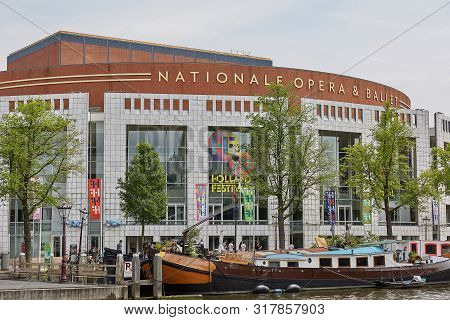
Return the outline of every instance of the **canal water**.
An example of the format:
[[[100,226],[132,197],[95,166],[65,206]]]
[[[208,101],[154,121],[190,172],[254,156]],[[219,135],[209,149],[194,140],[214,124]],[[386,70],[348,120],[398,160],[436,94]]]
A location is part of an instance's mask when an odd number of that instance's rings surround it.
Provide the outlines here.
[[[203,299],[212,300],[220,299],[226,300],[230,299],[235,300],[266,300],[264,299],[279,300],[363,300],[367,299],[374,300],[401,300],[414,299],[437,300],[450,300],[450,284],[445,285],[431,285],[420,288],[402,289],[387,289],[369,288],[351,289],[329,290],[323,290],[303,291],[299,293],[291,294],[268,294],[264,295],[250,294],[220,295],[216,295],[204,296]]]

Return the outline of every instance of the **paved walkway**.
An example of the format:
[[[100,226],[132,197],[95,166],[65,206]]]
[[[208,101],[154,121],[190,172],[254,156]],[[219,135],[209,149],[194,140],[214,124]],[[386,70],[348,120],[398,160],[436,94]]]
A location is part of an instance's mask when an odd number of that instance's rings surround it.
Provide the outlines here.
[[[25,281],[27,280],[0,280],[0,290],[13,290],[34,289],[38,289],[61,288],[67,288],[82,287],[86,287],[86,285],[70,283],[63,284],[51,282]]]

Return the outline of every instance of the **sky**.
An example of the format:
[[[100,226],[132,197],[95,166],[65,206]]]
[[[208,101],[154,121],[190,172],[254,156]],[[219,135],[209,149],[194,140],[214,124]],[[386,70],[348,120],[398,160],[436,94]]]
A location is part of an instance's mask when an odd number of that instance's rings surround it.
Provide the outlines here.
[[[322,71],[340,74],[377,49],[383,48],[346,73],[352,76],[382,83],[400,90],[411,98],[412,108],[429,110],[431,115],[436,112],[450,113],[450,1],[442,0],[415,1],[355,0],[322,0],[296,1],[282,0],[198,1],[194,0],[146,1],[134,0],[84,1],[66,0],[62,1],[0,0],[0,70],[6,70],[6,57],[10,53],[57,31],[61,30],[219,51],[245,51],[253,55],[271,58],[275,66]],[[388,42],[443,5],[442,9],[389,44],[383,47]],[[17,13],[9,9],[4,4],[13,8]]]

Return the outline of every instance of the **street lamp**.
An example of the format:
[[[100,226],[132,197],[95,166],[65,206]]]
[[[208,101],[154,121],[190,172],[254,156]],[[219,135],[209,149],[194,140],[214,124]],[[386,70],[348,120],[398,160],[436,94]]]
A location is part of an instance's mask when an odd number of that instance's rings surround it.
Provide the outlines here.
[[[79,210],[81,217],[80,237],[79,242],[79,246],[77,262],[79,265],[81,254],[82,242],[82,238],[83,228],[84,222],[88,215],[88,210],[87,212],[86,208],[82,208],[84,209]]]
[[[66,221],[70,215],[71,205],[64,204],[62,205],[57,207],[60,217],[62,220],[63,227],[62,248],[62,259],[61,270],[60,283],[65,283],[68,281],[67,276],[67,270],[66,249]]]
[[[428,217],[424,217],[423,220],[425,228],[425,241],[429,240],[428,239],[428,233],[427,231],[428,227],[428,223],[430,220],[430,218]]]

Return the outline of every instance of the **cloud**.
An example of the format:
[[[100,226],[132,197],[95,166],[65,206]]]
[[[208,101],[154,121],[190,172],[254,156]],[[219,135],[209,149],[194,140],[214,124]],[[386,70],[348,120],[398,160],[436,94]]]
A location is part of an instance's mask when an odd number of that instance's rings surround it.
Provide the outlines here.
[[[5,1],[51,33],[64,30],[207,49],[227,51],[231,49],[248,51],[254,55],[271,57],[276,65],[339,73],[347,68],[443,4],[442,0],[421,1],[417,0],[387,1],[362,1],[354,0],[332,1],[321,0],[311,1],[268,0],[190,1],[173,0],[164,2],[148,1],[91,1],[87,6],[85,1],[70,0],[57,2],[48,0],[41,1],[7,0]],[[404,92],[411,98],[413,107],[421,108],[425,107],[431,112],[446,111],[450,81],[450,7],[448,6],[385,48],[350,71],[349,75],[388,84]],[[0,45],[0,68],[6,69],[6,55],[45,36],[43,32],[3,6],[0,11],[2,41]]]

